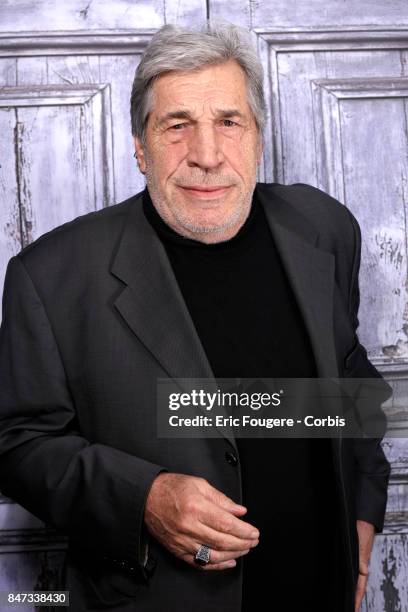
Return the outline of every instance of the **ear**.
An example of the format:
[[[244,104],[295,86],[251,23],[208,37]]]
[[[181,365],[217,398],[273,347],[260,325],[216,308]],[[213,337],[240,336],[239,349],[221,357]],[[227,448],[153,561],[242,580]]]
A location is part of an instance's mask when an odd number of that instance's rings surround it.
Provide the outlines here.
[[[135,136],[134,138],[134,142],[137,161],[138,163],[139,169],[144,175],[146,171],[146,161],[144,152],[144,148],[139,138]]]

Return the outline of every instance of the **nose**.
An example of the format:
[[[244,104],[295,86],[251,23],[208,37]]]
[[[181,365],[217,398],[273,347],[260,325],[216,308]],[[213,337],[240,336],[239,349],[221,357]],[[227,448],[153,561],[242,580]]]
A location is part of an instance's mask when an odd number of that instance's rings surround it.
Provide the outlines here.
[[[220,139],[220,135],[216,133],[216,128],[212,125],[202,125],[196,127],[190,137],[188,148],[187,162],[190,167],[199,167],[202,169],[209,170],[217,168],[224,160]]]

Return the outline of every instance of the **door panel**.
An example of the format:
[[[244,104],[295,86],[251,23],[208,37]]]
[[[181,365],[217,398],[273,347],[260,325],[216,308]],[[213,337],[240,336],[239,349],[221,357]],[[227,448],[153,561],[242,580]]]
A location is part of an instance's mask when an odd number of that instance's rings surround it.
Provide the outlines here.
[[[260,179],[285,183],[304,182],[318,186],[346,204],[359,220],[362,232],[361,296],[359,336],[373,361],[394,387],[394,397],[388,408],[393,430],[382,445],[393,467],[384,533],[376,538],[364,610],[375,612],[408,612],[408,518],[407,405],[408,389],[407,210],[407,106],[408,8],[405,0],[388,2],[327,0],[257,2],[237,0],[233,6],[224,0],[109,1],[56,3],[50,0],[4,0],[0,8],[0,151],[0,287],[8,259],[38,236],[71,218],[123,200],[143,188],[144,182],[134,160],[129,113],[130,89],[137,63],[153,32],[165,23],[198,24],[205,18],[230,20],[250,28],[264,67],[269,116]],[[66,540],[8,499],[0,499],[0,589],[57,588]]]

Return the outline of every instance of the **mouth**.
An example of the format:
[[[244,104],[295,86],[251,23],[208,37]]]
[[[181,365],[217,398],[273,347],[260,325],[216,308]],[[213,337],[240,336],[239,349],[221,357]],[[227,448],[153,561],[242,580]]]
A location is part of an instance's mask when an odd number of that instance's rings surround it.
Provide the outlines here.
[[[194,197],[201,199],[209,200],[216,199],[226,194],[231,187],[232,186],[205,186],[179,186],[185,193]]]

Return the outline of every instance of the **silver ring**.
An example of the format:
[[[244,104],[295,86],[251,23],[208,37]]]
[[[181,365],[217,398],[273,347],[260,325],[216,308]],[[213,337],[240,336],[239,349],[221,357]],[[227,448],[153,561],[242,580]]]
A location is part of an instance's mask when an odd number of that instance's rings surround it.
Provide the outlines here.
[[[201,545],[198,550],[194,558],[194,560],[197,564],[201,565],[205,565],[209,563],[210,559],[210,548],[206,545]]]

